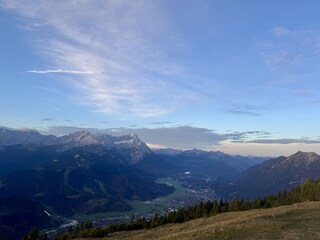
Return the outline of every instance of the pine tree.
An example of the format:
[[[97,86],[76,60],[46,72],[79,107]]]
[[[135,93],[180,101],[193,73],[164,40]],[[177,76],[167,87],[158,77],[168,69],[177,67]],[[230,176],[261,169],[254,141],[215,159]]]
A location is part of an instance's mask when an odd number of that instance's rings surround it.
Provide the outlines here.
[[[34,228],[29,232],[31,233],[26,234],[23,238],[23,240],[47,240],[47,235],[41,235],[39,234],[39,230],[35,228]]]
[[[240,209],[240,203],[238,199],[237,198],[233,198],[230,203],[229,207],[229,211],[239,211]]]

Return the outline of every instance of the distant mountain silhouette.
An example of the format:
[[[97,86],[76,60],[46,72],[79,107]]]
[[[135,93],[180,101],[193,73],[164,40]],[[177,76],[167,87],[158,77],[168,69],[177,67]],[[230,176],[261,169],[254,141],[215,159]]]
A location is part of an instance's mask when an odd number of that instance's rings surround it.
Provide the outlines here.
[[[320,157],[318,154],[311,152],[302,152],[300,151],[288,157],[283,156],[265,161],[252,167],[241,173],[230,182],[228,186],[223,187],[232,193],[246,198],[250,198],[277,192],[281,190],[289,189],[299,184],[305,180],[311,178],[320,178]]]

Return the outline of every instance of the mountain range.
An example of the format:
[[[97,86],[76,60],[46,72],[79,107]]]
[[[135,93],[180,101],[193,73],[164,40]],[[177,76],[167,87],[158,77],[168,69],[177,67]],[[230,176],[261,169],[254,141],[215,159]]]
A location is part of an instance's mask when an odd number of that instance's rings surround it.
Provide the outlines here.
[[[132,164],[136,163],[142,160],[144,156],[148,154],[152,154],[152,151],[147,147],[145,143],[140,140],[136,134],[127,135],[123,136],[112,136],[107,134],[99,133],[93,134],[89,132],[84,131],[80,131],[70,134],[58,137],[51,135],[41,135],[38,131],[32,130],[17,130],[5,128],[1,128],[0,131],[0,147],[2,146],[22,145],[26,146],[30,145],[37,146],[59,146],[55,151],[61,152],[69,150],[76,147],[86,146],[91,145],[95,145],[109,149],[116,149],[120,152],[122,152],[125,154],[129,153],[129,158],[127,163]]]
[[[240,196],[246,198],[252,198],[290,189],[298,185],[307,179],[318,179],[320,176],[320,156],[313,152],[304,152],[298,151],[298,152],[288,157],[282,156],[265,161],[250,168],[234,177],[220,187],[221,194],[225,195],[227,192],[232,195]]]
[[[44,135],[32,130],[22,130],[0,129],[0,201],[15,202],[14,208],[20,209],[20,215],[0,208],[0,228],[10,232],[14,232],[20,237],[27,227],[37,226],[42,228],[58,224],[47,215],[68,217],[78,214],[89,214],[110,211],[127,211],[132,209],[127,201],[134,200],[145,201],[173,193],[174,187],[156,182],[157,176],[143,170],[143,168],[151,168],[150,163],[156,162],[161,165],[162,159],[155,155],[135,134],[117,137],[104,134],[92,134],[88,132],[78,132],[60,137],[49,135]],[[30,206],[39,210],[33,211],[24,208],[24,202],[30,201]],[[35,221],[29,221],[31,225],[20,223],[19,218],[23,223],[29,219],[35,219]],[[13,226],[12,219],[16,219],[17,224]],[[44,221],[39,221],[39,217]],[[161,172],[160,168],[157,173]],[[21,211],[23,209],[28,212]]]
[[[41,228],[51,227],[61,223],[57,219],[49,216],[60,216],[69,217],[79,214],[89,214],[110,211],[124,211],[131,210],[130,200],[144,201],[167,195],[175,191],[174,187],[156,182],[159,177],[169,177],[186,182],[194,187],[211,188],[221,197],[230,198],[237,196],[248,198],[252,198],[291,188],[308,178],[318,178],[320,174],[320,156],[315,153],[298,152],[288,157],[281,156],[277,158],[231,155],[217,151],[161,149],[152,150],[134,134],[122,136],[113,136],[102,133],[93,134],[85,131],[81,131],[59,137],[51,135],[44,135],[34,130],[19,130],[4,128],[0,128],[0,202],[5,202],[8,209],[0,208],[0,233],[7,232],[21,236],[28,227],[37,226]],[[25,224],[26,219],[30,219],[29,224]],[[13,226],[12,221],[18,222]]]

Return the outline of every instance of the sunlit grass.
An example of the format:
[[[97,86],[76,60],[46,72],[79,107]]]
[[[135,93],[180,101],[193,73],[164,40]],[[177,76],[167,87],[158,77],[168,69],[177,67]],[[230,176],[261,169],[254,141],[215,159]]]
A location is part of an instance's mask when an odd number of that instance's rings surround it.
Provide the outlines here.
[[[286,206],[282,206],[277,208],[253,210],[238,212],[230,212],[218,215],[213,217],[197,219],[192,221],[181,224],[169,224],[152,229],[126,232],[118,232],[110,234],[106,239],[157,239],[161,240],[168,239],[254,239],[282,239],[286,240],[297,239],[320,239],[320,202],[307,202]]]

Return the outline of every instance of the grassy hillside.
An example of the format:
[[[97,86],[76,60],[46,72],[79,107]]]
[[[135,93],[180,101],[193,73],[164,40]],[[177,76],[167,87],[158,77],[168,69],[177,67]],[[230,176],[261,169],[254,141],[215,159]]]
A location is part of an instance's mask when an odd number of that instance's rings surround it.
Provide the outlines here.
[[[305,202],[287,206],[282,206],[276,208],[253,210],[238,212],[231,212],[217,215],[213,217],[198,219],[180,224],[169,224],[148,230],[144,230],[124,232],[118,232],[108,235],[104,240],[113,239],[182,239],[270,239],[320,239],[320,202]]]

